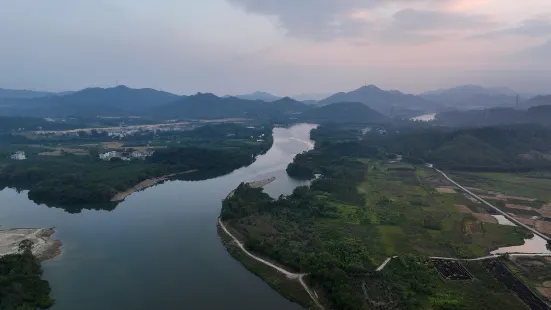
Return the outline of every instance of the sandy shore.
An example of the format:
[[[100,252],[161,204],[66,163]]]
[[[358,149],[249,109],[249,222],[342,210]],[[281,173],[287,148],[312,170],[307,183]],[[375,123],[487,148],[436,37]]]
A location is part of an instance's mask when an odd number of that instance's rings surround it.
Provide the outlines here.
[[[143,181],[131,188],[123,192],[118,193],[112,197],[111,202],[118,202],[122,201],[132,194],[139,191],[146,189],[159,183],[165,181],[174,176],[189,173],[195,172],[198,170],[191,170],[179,173],[175,173],[155,178],[148,179]]]
[[[248,182],[247,185],[248,185],[252,188],[261,188],[271,183],[277,179],[274,177],[272,177],[267,179],[256,181]]]
[[[32,250],[33,254],[41,261],[52,259],[61,253],[61,242],[51,237],[55,232],[54,228],[45,229],[43,228],[35,229],[37,228],[29,228],[27,229],[10,229],[0,230],[0,256],[18,253],[18,246],[21,241],[27,239],[31,240],[34,244]]]

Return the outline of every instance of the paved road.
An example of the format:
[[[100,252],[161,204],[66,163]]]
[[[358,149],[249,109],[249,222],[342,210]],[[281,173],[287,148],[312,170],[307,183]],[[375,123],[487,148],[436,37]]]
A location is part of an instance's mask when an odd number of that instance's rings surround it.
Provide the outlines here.
[[[507,254],[499,254],[486,256],[477,258],[469,259],[456,258],[444,257],[429,257],[429,259],[449,260],[452,261],[479,261],[497,258],[501,257],[506,255],[510,257],[551,257],[551,254],[547,253],[509,253]]]
[[[307,285],[302,278],[308,274],[301,273],[293,273],[286,270],[272,263],[254,255],[245,249],[244,245],[234,236],[228,230],[220,219],[217,220],[220,226],[235,242],[243,252],[252,258],[262,263],[275,269],[279,272],[284,274],[288,279],[294,279],[298,280],[314,302],[320,309],[324,309],[322,305],[321,305],[313,292]]]
[[[549,237],[530,227],[519,221],[505,212],[491,204],[477,195],[472,192],[459,184],[450,178],[443,172],[436,168],[434,169],[441,174],[449,181],[458,187],[462,190],[478,200],[501,214],[516,224],[525,228],[531,231],[536,235],[548,241],[551,240]]]

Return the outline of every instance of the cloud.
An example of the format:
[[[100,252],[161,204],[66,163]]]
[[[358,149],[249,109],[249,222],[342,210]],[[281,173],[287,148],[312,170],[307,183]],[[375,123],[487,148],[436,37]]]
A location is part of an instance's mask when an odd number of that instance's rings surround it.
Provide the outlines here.
[[[422,44],[443,39],[450,36],[450,32],[455,32],[469,30],[487,26],[491,23],[489,17],[482,15],[468,14],[443,11],[405,9],[395,13],[390,25],[382,30],[379,36],[379,40],[384,43]]]
[[[544,18],[533,18],[525,20],[519,25],[512,27],[499,30],[476,35],[471,37],[475,39],[490,39],[511,36],[543,37],[551,35],[551,20]]]
[[[287,30],[289,35],[296,37],[320,40],[346,36],[358,36],[367,25],[364,21],[357,19],[349,18],[349,14],[356,9],[371,7],[375,1],[371,0],[302,0],[298,1],[294,0],[228,0],[229,2],[242,8],[247,12],[277,17],[281,26]]]
[[[551,54],[551,39],[543,44],[528,48],[521,51],[513,55],[514,58],[530,62],[535,62],[540,65],[546,65],[547,67],[551,67],[551,62],[549,62],[549,57]]]
[[[456,0],[337,0],[226,0],[250,13],[276,17],[281,27],[287,30],[287,35],[298,38],[313,40],[330,40],[340,38],[348,38],[355,42],[368,40],[370,42],[379,38],[382,43],[402,42],[406,44],[417,44],[440,39],[441,35],[435,32],[460,29],[470,29],[491,23],[487,16],[450,11],[449,8],[459,5],[464,6],[466,2],[470,3],[473,1]],[[412,7],[429,7],[433,10],[403,9],[393,14],[397,8]],[[431,30],[436,33],[421,33],[427,30]],[[475,0],[476,4],[481,0]]]
[[[394,22],[393,27],[406,30],[429,30],[442,29],[447,30],[451,29],[453,30],[470,29],[488,25],[491,23],[488,17],[483,15],[469,14],[439,11],[426,11],[409,9],[405,9],[394,14]]]

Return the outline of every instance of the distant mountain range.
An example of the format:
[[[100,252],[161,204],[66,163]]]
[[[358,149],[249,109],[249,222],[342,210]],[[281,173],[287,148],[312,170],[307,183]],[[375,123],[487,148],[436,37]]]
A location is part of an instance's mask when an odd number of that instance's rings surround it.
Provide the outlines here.
[[[272,102],[255,101],[242,99],[235,97],[218,97],[209,93],[199,93],[195,95],[186,97],[158,107],[150,111],[150,115],[162,118],[177,117],[181,118],[200,119],[237,118],[264,119],[275,119],[305,111],[309,108],[304,104],[286,97]]]
[[[179,96],[171,93],[150,89],[134,89],[124,86],[119,86],[112,88],[89,88],[75,92],[55,93],[0,89],[0,115],[10,116],[61,117],[134,116],[161,118],[208,119],[236,117],[279,121],[286,118],[328,121],[360,121],[382,119],[383,115],[387,117],[410,117],[432,112],[440,112],[439,118],[454,114],[462,120],[464,115],[482,120],[490,114],[508,123],[517,116],[520,123],[533,118],[527,114],[514,109],[516,101],[514,91],[503,88],[487,88],[471,85],[425,93],[417,96],[396,91],[385,91],[371,84],[349,92],[336,93],[322,100],[301,102],[288,97],[282,98],[263,92],[257,92],[249,95],[218,97],[212,94],[199,93],[191,96]],[[538,96],[521,103],[520,108],[528,108],[543,105],[551,105],[551,96]],[[452,112],[472,109],[486,109],[484,113],[473,112],[466,114]],[[511,107],[509,109],[487,109],[493,107]],[[499,116],[503,113],[511,116]],[[543,121],[537,118],[537,122]]]
[[[495,107],[515,107],[517,100],[517,93],[511,89],[505,88],[486,88],[476,85],[465,85],[457,87],[428,92],[421,94],[420,97],[433,102],[438,103],[443,107],[460,110],[481,109]]]
[[[34,116],[47,117],[63,117],[74,116],[78,117],[103,116],[126,116],[144,113],[154,107],[171,102],[179,98],[179,96],[169,93],[150,89],[132,89],[125,86],[119,86],[112,88],[88,88],[80,91],[69,93],[65,95],[51,95],[27,99],[21,98],[5,98],[0,101],[0,115]]]
[[[522,103],[520,107],[523,108],[527,108],[540,106],[547,105],[551,105],[551,95],[541,95],[539,96],[533,97],[533,98]],[[551,118],[550,121],[551,123]]]
[[[441,125],[459,127],[473,127],[490,126],[506,124],[533,123],[549,126],[551,126],[551,105],[540,105],[525,110],[510,108],[494,108],[482,110],[456,111],[445,112],[437,114],[435,123]]]
[[[258,91],[251,94],[250,94],[231,96],[230,95],[224,96],[224,98],[233,97],[246,100],[260,100],[266,102],[272,102],[281,99],[281,97],[276,96],[266,92],[262,92]]]
[[[299,118],[304,121],[324,123],[353,123],[376,122],[380,122],[387,121],[389,118],[363,104],[358,102],[340,102],[338,103],[333,103],[328,105],[310,109],[301,114]]]
[[[56,93],[25,90],[18,90],[6,89],[0,88],[0,99],[4,98],[19,99],[27,99],[43,97],[53,95]]]
[[[252,100],[259,100],[267,102],[271,102],[284,98],[266,92],[259,91],[249,94],[241,95],[237,95],[233,96],[229,95],[224,96],[224,98],[231,97],[236,97],[241,99]],[[328,97],[332,94],[308,93],[303,94],[295,95],[289,97],[295,100],[307,103],[307,104],[311,104]]]
[[[373,85],[368,85],[349,92],[340,92],[318,102],[319,106],[342,102],[360,102],[383,114],[391,116],[415,116],[421,113],[438,110],[439,106],[435,103],[414,95],[407,94],[397,91],[385,91]]]
[[[443,95],[464,97],[465,98],[469,96],[476,95],[501,95],[516,96],[517,92],[508,88],[500,87],[502,88],[488,88],[477,85],[464,85],[446,89],[441,89],[434,91],[429,91],[421,94],[421,96],[430,96]]]

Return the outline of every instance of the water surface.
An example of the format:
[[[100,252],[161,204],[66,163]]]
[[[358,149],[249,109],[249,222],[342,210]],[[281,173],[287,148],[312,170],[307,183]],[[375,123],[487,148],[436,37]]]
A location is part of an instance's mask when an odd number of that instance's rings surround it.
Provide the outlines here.
[[[221,201],[228,193],[242,182],[265,179],[274,176],[277,180],[266,186],[265,191],[274,197],[284,194],[290,194],[294,188],[308,183],[294,180],[287,176],[285,168],[295,155],[314,147],[308,135],[313,125],[301,124],[288,129],[274,128],[274,145],[265,155],[259,156],[254,164],[218,178],[204,181],[174,181],[165,183],[131,195],[112,211],[96,211],[86,210],[77,214],[70,214],[61,209],[38,205],[29,200],[26,192],[18,193],[10,188],[0,192],[0,224],[4,228],[29,227],[57,227],[56,237],[63,242],[63,253],[58,257],[44,263],[44,278],[50,282],[56,302],[53,310],[176,309],[302,309],[298,306],[283,298],[260,279],[248,271],[228,254],[217,236],[216,223],[221,207]]]

